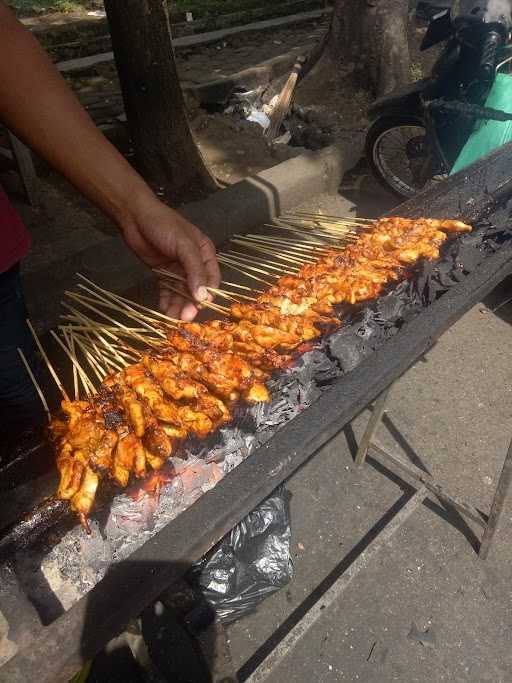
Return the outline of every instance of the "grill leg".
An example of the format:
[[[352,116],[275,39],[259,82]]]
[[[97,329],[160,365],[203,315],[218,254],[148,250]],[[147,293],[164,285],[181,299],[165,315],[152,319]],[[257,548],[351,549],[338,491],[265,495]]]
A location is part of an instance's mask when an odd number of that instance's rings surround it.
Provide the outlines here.
[[[512,441],[511,441],[507,452],[502,470],[499,478],[490,512],[489,517],[482,539],[479,550],[479,557],[484,561],[487,557],[497,528],[503,512],[504,505],[512,483]]]
[[[365,463],[369,448],[371,444],[373,436],[380,423],[384,413],[388,396],[392,387],[392,385],[379,396],[374,405],[373,410],[357,451],[355,459],[355,463],[358,467]]]

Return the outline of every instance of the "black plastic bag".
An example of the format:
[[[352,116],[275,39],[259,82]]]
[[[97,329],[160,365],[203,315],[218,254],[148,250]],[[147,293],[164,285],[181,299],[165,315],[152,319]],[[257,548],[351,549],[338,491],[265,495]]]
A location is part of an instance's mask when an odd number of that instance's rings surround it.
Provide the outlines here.
[[[293,565],[290,553],[290,543],[291,535],[289,509],[286,490],[280,487],[237,525],[192,569],[190,578],[223,623],[230,623],[254,611],[265,598],[287,585],[293,575]]]

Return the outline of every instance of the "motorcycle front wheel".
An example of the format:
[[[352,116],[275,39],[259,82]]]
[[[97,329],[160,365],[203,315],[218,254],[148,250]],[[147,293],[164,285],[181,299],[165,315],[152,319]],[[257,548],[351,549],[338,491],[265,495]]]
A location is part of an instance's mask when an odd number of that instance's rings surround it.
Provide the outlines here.
[[[429,144],[426,129],[420,119],[412,117],[390,117],[381,118],[374,122],[368,131],[366,138],[365,151],[367,160],[376,178],[387,190],[400,197],[407,198],[441,180],[445,177]]]

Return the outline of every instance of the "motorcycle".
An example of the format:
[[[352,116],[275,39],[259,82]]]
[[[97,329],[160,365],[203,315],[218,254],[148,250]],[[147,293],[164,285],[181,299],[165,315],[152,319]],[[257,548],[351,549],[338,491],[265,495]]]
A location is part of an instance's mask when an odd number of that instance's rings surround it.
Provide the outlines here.
[[[485,101],[493,85],[496,73],[501,69],[509,69],[512,64],[512,49],[509,44],[512,25],[509,3],[498,0],[455,0],[450,9],[442,10],[431,19],[420,47],[422,51],[446,41],[429,77],[417,81],[374,102],[369,111],[369,117],[372,122],[366,137],[365,151],[367,160],[376,178],[389,191],[400,197],[409,197],[446,177],[449,173],[479,119],[510,120],[511,116],[502,111],[484,107]]]

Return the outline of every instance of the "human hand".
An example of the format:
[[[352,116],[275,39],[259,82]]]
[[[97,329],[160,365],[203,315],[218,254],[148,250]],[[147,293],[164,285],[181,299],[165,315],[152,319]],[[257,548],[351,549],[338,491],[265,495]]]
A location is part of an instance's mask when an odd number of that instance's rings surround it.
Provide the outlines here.
[[[143,201],[120,225],[126,243],[142,261],[151,267],[162,267],[183,275],[186,279],[192,297],[198,302],[211,298],[206,287],[218,287],[220,283],[220,273],[214,245],[211,240],[196,227],[175,211],[153,196]],[[164,284],[160,284],[159,307],[168,316],[190,321],[196,316],[198,309],[194,303],[167,289]]]

